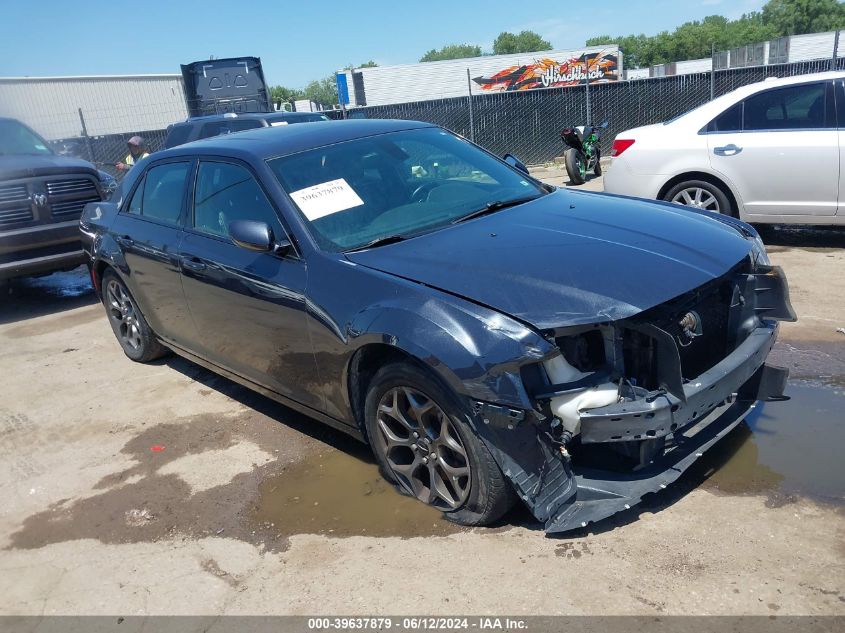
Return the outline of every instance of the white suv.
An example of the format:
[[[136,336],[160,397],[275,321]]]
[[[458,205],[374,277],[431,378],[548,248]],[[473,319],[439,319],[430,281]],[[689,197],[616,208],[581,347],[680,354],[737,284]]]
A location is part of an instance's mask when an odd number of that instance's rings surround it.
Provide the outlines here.
[[[845,72],[828,72],[781,79],[771,79],[742,87],[665,123],[636,128],[620,133],[613,142],[611,165],[605,173],[604,187],[607,192],[669,201],[733,215],[748,222],[773,223],[845,224],[845,180],[841,181],[845,127]]]

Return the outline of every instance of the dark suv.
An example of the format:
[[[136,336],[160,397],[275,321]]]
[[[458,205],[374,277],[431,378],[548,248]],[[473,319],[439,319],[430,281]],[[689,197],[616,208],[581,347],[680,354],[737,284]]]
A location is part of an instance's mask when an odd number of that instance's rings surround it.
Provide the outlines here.
[[[0,118],[0,282],[16,277],[73,268],[86,261],[81,247],[78,222],[82,209],[86,203],[105,199],[115,182],[109,175],[100,172],[88,161],[56,155],[44,139],[19,121],[9,118]]]
[[[327,121],[331,120],[325,114],[308,112],[271,112],[269,113],[229,113],[188,118],[186,121],[169,125],[164,147],[167,149],[201,139],[262,127],[270,127],[297,123]]]

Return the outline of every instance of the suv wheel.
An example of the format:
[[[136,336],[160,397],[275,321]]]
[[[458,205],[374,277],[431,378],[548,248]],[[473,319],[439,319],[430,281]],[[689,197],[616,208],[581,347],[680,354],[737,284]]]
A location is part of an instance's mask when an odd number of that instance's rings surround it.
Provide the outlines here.
[[[123,282],[112,272],[108,270],[102,278],[103,301],[110,324],[117,339],[127,356],[131,359],[138,362],[147,362],[165,355],[168,350],[159,342],[138,308],[136,302]]]
[[[464,419],[458,399],[420,369],[406,364],[390,364],[378,371],[372,381],[365,402],[365,424],[367,434],[384,476],[403,492],[442,511],[447,519],[459,524],[472,526],[489,524],[499,518],[513,506],[515,495],[488,450]]]

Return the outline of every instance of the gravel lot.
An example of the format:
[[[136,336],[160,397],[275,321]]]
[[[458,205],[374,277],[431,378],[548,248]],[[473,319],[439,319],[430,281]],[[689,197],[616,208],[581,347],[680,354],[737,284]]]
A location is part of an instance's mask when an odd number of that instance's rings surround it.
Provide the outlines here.
[[[845,439],[845,336],[835,330],[845,326],[845,231],[777,229],[765,231],[775,261],[786,269],[800,322],[784,326],[775,357],[792,368],[794,400],[765,406],[748,426],[741,426],[677,484],[642,505],[582,533],[549,539],[525,512],[514,512],[497,528],[466,530],[442,522],[438,514],[398,495],[380,480],[366,450],[342,435],[175,356],[145,367],[125,359],[81,270],[16,283],[11,294],[0,299],[0,365],[3,376],[0,404],[0,495],[0,613],[7,614],[620,614],[845,614],[845,520],[839,438]],[[544,170],[539,176],[561,185],[560,171]]]

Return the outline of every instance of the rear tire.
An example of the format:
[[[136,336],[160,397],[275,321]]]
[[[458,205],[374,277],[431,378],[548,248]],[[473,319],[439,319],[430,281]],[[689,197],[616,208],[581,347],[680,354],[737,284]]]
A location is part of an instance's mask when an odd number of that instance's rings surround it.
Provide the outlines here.
[[[566,170],[571,183],[575,185],[579,185],[584,184],[586,180],[585,175],[585,158],[581,152],[573,148],[569,148],[564,154]]]
[[[109,322],[118,341],[127,357],[137,362],[148,362],[167,354],[169,350],[160,343],[138,308],[137,304],[123,281],[113,271],[107,271],[102,278],[102,298]]]
[[[465,420],[465,410],[456,396],[422,370],[407,363],[392,363],[381,368],[372,379],[365,401],[365,430],[384,477],[398,487],[400,491],[442,511],[446,519],[465,526],[481,526],[490,524],[506,513],[516,501],[515,494],[488,450]]]
[[[700,180],[690,180],[679,183],[667,191],[663,196],[663,200],[686,206],[691,206],[698,209],[734,216],[736,215],[730,204],[728,197],[721,188],[711,182]]]

